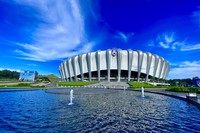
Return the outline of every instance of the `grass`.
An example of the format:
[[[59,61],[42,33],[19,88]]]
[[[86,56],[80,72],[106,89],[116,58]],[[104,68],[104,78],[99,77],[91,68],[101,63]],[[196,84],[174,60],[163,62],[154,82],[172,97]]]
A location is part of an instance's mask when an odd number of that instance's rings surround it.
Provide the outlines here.
[[[96,83],[98,82],[87,82],[79,81],[77,82],[59,82],[58,85],[61,86],[82,86]]]
[[[11,83],[2,83],[0,84],[0,88],[37,88],[46,87],[44,85],[40,83],[41,84],[33,84],[30,82],[13,82]]]
[[[129,82],[128,84],[131,86],[129,87],[134,89],[137,88],[141,88],[143,86],[145,88],[166,88],[166,90],[176,92],[189,92],[187,91],[194,92],[200,92],[200,87],[186,87],[172,86],[155,86],[147,83],[139,82]]]
[[[5,82],[1,81],[0,84],[0,86],[8,86],[13,85],[14,86],[19,84],[20,86],[20,84],[23,85],[27,84],[31,84],[33,82],[29,82],[15,81],[10,82],[12,81],[3,81]]]
[[[45,83],[41,82],[42,83],[33,84],[30,82],[11,82],[7,83],[3,82],[5,83],[0,83],[0,88],[45,88]],[[61,86],[82,86],[96,83],[98,82],[83,82],[79,81],[81,82],[58,82],[58,85]]]
[[[128,83],[130,86],[130,88],[141,88],[143,86],[145,88],[162,88],[167,86],[156,86],[143,82],[128,82]]]
[[[31,84],[29,83],[20,83],[18,84],[14,84],[4,85],[0,85],[1,88],[30,88],[31,86]]]

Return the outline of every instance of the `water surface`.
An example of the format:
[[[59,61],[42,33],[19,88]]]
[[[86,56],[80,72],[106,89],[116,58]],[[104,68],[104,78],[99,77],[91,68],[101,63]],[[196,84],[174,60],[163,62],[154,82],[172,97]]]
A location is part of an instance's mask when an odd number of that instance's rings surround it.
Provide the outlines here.
[[[118,91],[114,93],[103,94],[97,93],[99,94],[76,95],[74,89],[74,94],[73,105],[68,106],[69,100],[69,95],[53,94],[46,93],[42,90],[38,91],[7,92],[0,92],[0,132],[10,131],[19,132],[75,132],[139,132],[149,131],[164,132],[198,132],[200,129],[200,108],[181,100],[161,95],[146,93],[143,99],[140,92],[122,91]]]

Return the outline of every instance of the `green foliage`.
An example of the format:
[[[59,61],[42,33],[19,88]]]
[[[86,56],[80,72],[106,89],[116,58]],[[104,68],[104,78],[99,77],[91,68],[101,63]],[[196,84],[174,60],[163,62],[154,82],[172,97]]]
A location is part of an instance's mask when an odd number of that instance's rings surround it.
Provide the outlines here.
[[[1,83],[0,88],[44,88],[45,86],[41,84],[37,84],[25,83],[16,83],[14,84],[8,84],[2,85]]]
[[[1,80],[8,79],[17,79],[18,81],[19,77],[19,74],[20,76],[19,72],[7,70],[4,70],[0,71],[0,78]]]
[[[79,81],[77,82],[59,82],[58,85],[61,86],[82,86],[92,84],[97,82],[85,82]]]
[[[198,79],[200,78],[196,76],[196,77],[184,79],[171,79],[167,81],[171,86],[194,86],[194,79]]]
[[[163,86],[155,86],[147,83],[141,82],[128,82],[128,83],[130,86],[130,88],[141,88],[143,86],[145,88],[160,88]]]
[[[180,87],[174,86],[170,86],[169,88],[168,86],[166,90],[170,91],[179,92],[189,92],[187,91],[192,92],[200,92],[200,88],[196,87]]]
[[[42,82],[44,81],[45,83],[46,81],[50,82],[49,78],[45,76],[38,76],[37,79],[37,81]]]
[[[30,86],[32,84],[28,83],[20,83],[16,86],[23,87]]]
[[[36,80],[40,82],[45,81],[51,82],[55,82],[59,81],[59,78],[56,76],[52,74],[48,75],[38,75]]]
[[[17,83],[19,84],[6,85],[0,85],[0,87],[4,88],[5,87],[9,87],[7,88],[11,87],[9,88],[16,88],[14,87],[19,88],[20,87],[25,88],[23,87],[27,88],[25,87],[31,87],[31,84],[29,83]]]
[[[39,86],[41,85],[36,85],[38,86],[31,86],[31,88],[45,88],[45,86],[43,85]]]
[[[56,82],[60,79],[55,75],[51,74],[46,76],[48,77],[48,79],[52,82]]]

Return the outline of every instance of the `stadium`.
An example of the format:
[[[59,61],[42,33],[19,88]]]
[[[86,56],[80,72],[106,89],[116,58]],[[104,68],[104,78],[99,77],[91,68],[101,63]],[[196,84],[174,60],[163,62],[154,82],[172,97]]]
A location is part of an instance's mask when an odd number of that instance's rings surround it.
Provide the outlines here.
[[[109,81],[107,82],[114,81],[120,82],[137,81],[148,81],[153,78],[156,79],[166,79],[170,70],[170,66],[168,62],[163,58],[157,55],[146,52],[129,50],[113,49],[103,50],[104,51],[99,50],[95,52],[90,52],[82,54],[69,58],[61,63],[59,67],[59,72],[63,81],[69,81],[67,82],[76,81]]]

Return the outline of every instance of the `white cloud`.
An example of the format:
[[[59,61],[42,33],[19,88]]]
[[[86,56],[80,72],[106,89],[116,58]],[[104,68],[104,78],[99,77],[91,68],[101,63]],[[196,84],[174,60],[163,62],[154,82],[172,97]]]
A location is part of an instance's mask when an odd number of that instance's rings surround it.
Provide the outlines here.
[[[153,40],[151,40],[148,42],[148,46],[153,47],[151,46],[161,47],[166,49],[170,49],[174,50],[177,49],[177,45],[178,47],[181,43],[180,42],[176,40],[175,33],[173,32],[169,33],[165,33],[157,35],[157,38]]]
[[[33,67],[37,67],[39,65],[31,63],[29,64],[25,64],[25,65]]]
[[[174,32],[173,32],[169,35],[165,34],[164,37],[164,38],[166,42],[167,43],[171,43],[175,41],[174,38],[175,40],[174,36]]]
[[[164,48],[169,48],[169,44],[163,42],[159,42],[159,45]]]
[[[180,46],[180,44],[183,44],[177,40],[175,36],[175,33],[173,32],[169,33],[164,33],[160,35],[159,34],[156,40],[156,41],[160,47],[167,49],[168,48],[173,50],[177,49],[178,46]]]
[[[127,34],[126,34],[122,32],[120,32],[118,31],[116,36],[115,37],[115,38],[119,38],[120,39],[125,43],[131,38],[134,34],[135,33],[131,32]]]
[[[183,67],[200,67],[200,60],[198,61],[192,61],[194,62],[186,61],[183,62],[178,66]]]
[[[79,55],[78,54],[87,52],[91,50],[93,45],[95,44],[92,42],[89,43],[85,44],[85,46],[80,49],[71,51],[63,51],[59,53],[59,51],[53,51],[55,50],[51,51],[45,52],[45,49],[41,51],[35,51],[35,54],[29,53],[24,52],[20,50],[16,50],[15,52],[20,54],[21,55],[25,56],[23,57],[17,57],[21,59],[31,60],[40,61],[44,62],[48,60],[59,59],[64,58],[71,57],[75,55]]]
[[[20,70],[18,69],[6,68],[0,68],[1,72],[3,70],[7,70],[20,72]]]
[[[179,63],[179,65],[173,68],[171,68],[170,72],[168,77],[171,79],[181,79],[188,78],[192,78],[196,76],[200,77],[200,59],[199,61],[195,61],[189,62],[191,61],[186,61]]]
[[[185,51],[196,50],[200,49],[200,44],[196,44],[194,45],[182,45],[181,51]]]
[[[200,49],[200,45],[199,43],[195,44],[196,43],[190,43],[185,40],[187,39],[181,40],[179,40],[176,36],[174,32],[170,32],[172,33],[165,33],[158,35],[156,39],[154,40],[149,40],[147,44],[147,46],[151,47],[155,46],[157,47],[161,47],[165,49],[177,50],[184,51],[196,50]]]
[[[24,44],[18,43],[18,45],[21,48],[14,51],[21,56],[19,58],[30,60],[43,61],[53,60],[63,58],[69,57],[75,54],[80,54],[80,52],[86,52],[91,49],[95,42],[88,42],[85,35],[84,26],[84,17],[81,13],[80,6],[77,0],[55,0],[57,1],[47,0],[38,1],[30,0],[16,0],[17,3],[27,6],[30,6],[39,12],[40,16],[38,16],[42,22],[32,34],[33,42],[32,44]]]

